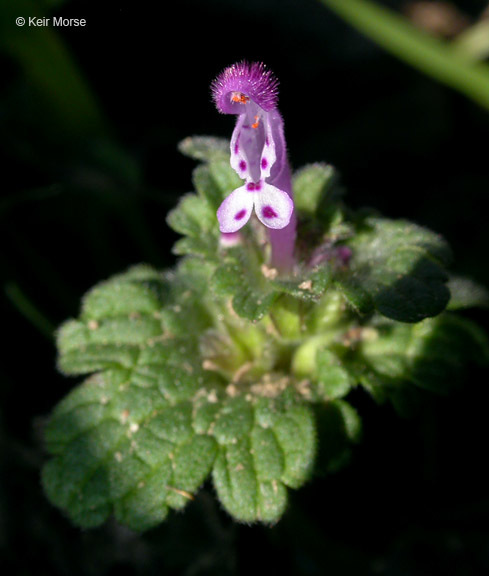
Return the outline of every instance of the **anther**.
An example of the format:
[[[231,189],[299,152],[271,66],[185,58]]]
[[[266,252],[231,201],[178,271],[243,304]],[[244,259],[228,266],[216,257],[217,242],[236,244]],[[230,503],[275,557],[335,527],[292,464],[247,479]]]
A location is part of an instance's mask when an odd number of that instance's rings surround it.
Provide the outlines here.
[[[241,92],[232,92],[231,95],[231,101],[237,103],[245,104],[249,101],[249,97],[248,97],[244,94]]]

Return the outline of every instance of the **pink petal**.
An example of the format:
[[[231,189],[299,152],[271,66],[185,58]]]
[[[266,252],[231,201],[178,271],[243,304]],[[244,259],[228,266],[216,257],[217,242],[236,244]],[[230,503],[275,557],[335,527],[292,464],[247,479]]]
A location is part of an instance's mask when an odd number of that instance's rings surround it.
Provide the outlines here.
[[[247,191],[245,185],[234,190],[221,204],[217,212],[217,216],[219,223],[220,231],[224,233],[231,233],[235,232],[244,226],[250,218],[254,202],[254,194]]]
[[[261,179],[267,179],[270,175],[271,169],[276,160],[275,141],[274,143],[270,121],[270,115],[265,113],[264,123],[265,131],[264,129],[265,140],[260,160],[260,165]]]
[[[215,103],[220,112],[235,114],[241,114],[240,105],[242,104],[233,102],[230,97],[233,92],[243,93],[263,109],[267,111],[276,108],[278,96],[278,81],[273,74],[263,63],[242,61],[227,68],[217,77],[212,84],[212,90]]]
[[[291,218],[294,207],[293,201],[286,192],[270,184],[263,183],[261,190],[255,194],[255,209],[258,219],[266,226],[273,229],[281,229],[288,225]]]
[[[230,144],[230,149],[231,153],[230,160],[231,167],[235,170],[239,177],[243,179],[247,179],[249,172],[249,166],[247,158],[244,152],[244,146],[242,142],[240,142],[243,125],[246,119],[246,114],[241,114],[238,118],[236,125],[233,132]]]

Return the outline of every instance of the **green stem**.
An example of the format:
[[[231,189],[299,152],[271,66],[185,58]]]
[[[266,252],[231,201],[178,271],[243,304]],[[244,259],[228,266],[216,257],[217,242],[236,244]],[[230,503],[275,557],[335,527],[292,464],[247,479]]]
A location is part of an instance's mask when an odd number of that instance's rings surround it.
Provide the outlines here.
[[[471,26],[458,35],[451,45],[462,55],[474,60],[482,60],[489,57],[489,18],[480,21]]]
[[[295,376],[299,378],[311,377],[313,375],[316,368],[316,355],[318,350],[323,347],[327,347],[337,340],[338,336],[338,332],[337,328],[332,330],[326,331],[309,339],[299,346],[295,352],[292,359],[292,371]]]
[[[4,287],[6,295],[21,314],[45,336],[49,339],[52,340],[55,330],[54,326],[51,323],[36,307],[22,291],[18,285],[12,282],[8,282]]]
[[[324,4],[357,29],[395,56],[433,78],[461,92],[489,110],[489,66],[468,60],[467,56],[448,43],[433,37],[413,25],[402,16],[369,0],[319,0]]]
[[[298,339],[301,335],[301,321],[299,304],[298,300],[286,295],[283,295],[276,300],[269,313],[270,318],[282,337],[286,339]]]

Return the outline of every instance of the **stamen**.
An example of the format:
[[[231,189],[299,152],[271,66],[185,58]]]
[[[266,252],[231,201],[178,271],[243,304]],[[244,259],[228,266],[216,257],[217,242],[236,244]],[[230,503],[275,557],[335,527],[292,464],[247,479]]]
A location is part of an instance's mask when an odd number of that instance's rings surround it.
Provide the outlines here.
[[[237,103],[245,104],[249,101],[249,97],[244,94],[244,93],[235,91],[231,93],[231,101]]]
[[[260,120],[258,115],[256,115],[254,116],[255,122],[251,125],[253,129],[257,129],[259,125]]]
[[[246,104],[249,100],[255,103],[267,112],[276,109],[278,97],[278,82],[274,75],[261,63],[253,63],[241,62],[225,69],[212,83],[213,98],[220,112],[236,114],[240,108],[237,103]],[[246,94],[246,99],[240,96]]]

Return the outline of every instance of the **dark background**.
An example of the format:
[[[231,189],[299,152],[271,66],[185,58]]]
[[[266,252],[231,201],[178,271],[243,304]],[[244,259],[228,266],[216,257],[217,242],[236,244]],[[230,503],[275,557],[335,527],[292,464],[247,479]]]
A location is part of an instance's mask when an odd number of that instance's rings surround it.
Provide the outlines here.
[[[76,530],[43,497],[38,474],[45,457],[42,447],[42,423],[56,402],[75,384],[55,371],[55,349],[49,330],[78,312],[80,298],[93,284],[142,260],[163,268],[174,263],[171,247],[177,236],[166,226],[165,215],[191,187],[192,161],[178,154],[177,143],[190,134],[230,136],[234,120],[216,113],[210,97],[209,83],[226,66],[240,59],[264,61],[281,80],[280,108],[284,118],[291,165],[295,168],[312,161],[328,161],[339,169],[351,207],[373,206],[389,217],[405,217],[442,233],[454,248],[453,270],[489,286],[487,213],[482,206],[489,190],[488,156],[489,112],[386,54],[313,0],[186,0],[177,2],[46,2],[54,14],[88,20],[85,28],[48,28],[61,38],[95,103],[88,113],[61,81],[56,104],[35,78],[57,73],[49,63],[23,68],[12,46],[35,32],[30,28],[17,29],[6,7],[0,56],[0,257],[2,354],[0,371],[0,565],[14,575],[209,574],[340,574],[397,575],[480,574],[489,572],[489,498],[487,494],[487,372],[468,367],[463,388],[446,399],[429,399],[422,415],[409,421],[398,418],[390,406],[379,407],[359,391],[351,399],[364,417],[364,440],[355,450],[352,465],[332,477],[314,480],[291,497],[291,507],[276,528],[237,526],[218,508],[210,485],[183,513],[175,513],[162,528],[140,537],[112,524],[93,531]],[[486,3],[474,0],[454,3],[470,17],[476,17]],[[488,327],[487,311],[466,313]],[[403,8],[403,2],[388,2],[393,8]]]

